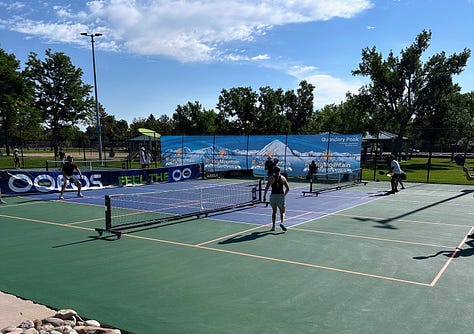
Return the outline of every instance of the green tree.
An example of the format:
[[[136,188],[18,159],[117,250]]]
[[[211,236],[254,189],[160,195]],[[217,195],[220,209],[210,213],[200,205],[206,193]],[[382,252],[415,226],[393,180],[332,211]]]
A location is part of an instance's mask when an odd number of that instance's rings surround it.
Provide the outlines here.
[[[233,122],[230,121],[226,116],[224,112],[219,112],[216,116],[216,126],[215,124],[216,132],[214,133],[218,134],[217,133],[221,135],[227,135],[236,134],[236,131]]]
[[[87,126],[86,131],[86,136],[87,140],[83,144],[91,145],[93,143],[97,144],[99,143],[96,114],[95,111],[95,105],[94,107],[94,111],[89,113],[84,116],[86,117],[79,122]],[[98,104],[99,110],[99,114],[101,129],[102,144],[103,148],[108,145],[111,139],[109,135],[112,133],[110,128],[112,125],[110,117],[105,110],[104,106],[100,103]],[[121,136],[118,134],[114,133],[113,135]],[[60,137],[58,139],[62,140],[64,138]],[[123,135],[126,136],[126,133]]]
[[[173,129],[173,125],[172,120],[168,115],[162,115],[158,118],[157,123],[157,128],[158,129],[154,130],[163,135],[168,135],[172,134]]]
[[[130,136],[131,138],[136,137],[141,135],[141,133],[137,130],[140,128],[146,128],[146,120],[147,119],[139,117],[141,118],[133,118],[131,123],[130,124],[129,133],[130,131]]]
[[[385,124],[385,118],[378,117],[377,110],[374,109],[370,96],[362,94],[354,94],[348,93],[346,96],[346,101],[340,105],[340,112],[341,122],[339,133],[363,133],[367,131],[371,133],[376,133],[382,128],[376,124],[380,123]]]
[[[174,131],[177,134],[189,135],[193,134],[195,130],[196,116],[197,112],[199,108],[194,103],[188,102],[185,106],[178,105],[175,111],[172,116],[173,121]]]
[[[463,94],[456,91],[448,95],[441,105],[433,106],[433,113],[425,113],[416,118],[413,125],[415,129],[414,133],[419,142],[424,142],[428,148],[434,146],[435,142],[444,146],[450,146],[453,150],[459,146],[464,150],[468,150],[470,144],[474,139],[474,92]]]
[[[329,105],[325,105],[321,110],[316,113],[316,117],[317,121],[315,122],[320,126],[316,130],[319,132],[340,132],[342,125],[343,121],[342,116],[340,112],[341,107],[335,104],[331,104]]]
[[[430,153],[436,141],[441,142],[448,140],[452,126],[456,126],[452,120],[456,120],[455,113],[459,111],[458,107],[462,105],[460,93],[460,87],[452,82],[452,73],[459,73],[459,59],[447,59],[443,52],[432,57],[428,62],[426,66],[430,68],[427,78],[427,83],[422,89],[423,94],[419,97],[423,106],[418,113],[416,118],[416,122],[421,125],[421,134],[429,143]]]
[[[470,91],[472,92],[457,95],[459,98],[458,103],[455,104],[456,108],[453,111],[450,118],[453,123],[453,127],[454,129],[451,133],[451,144],[459,144],[466,152],[471,144],[474,140],[474,91]]]
[[[126,144],[128,140],[129,131],[128,130],[128,123],[124,120],[116,120],[115,115],[106,115],[101,118],[102,135],[103,143],[104,147],[109,146],[113,146],[117,143],[122,143],[122,145]],[[92,127],[93,131],[95,131],[95,127]]]
[[[232,123],[234,129],[234,133],[241,133],[247,129],[249,125],[255,124],[258,118],[258,111],[257,107],[258,95],[251,87],[237,87],[229,90],[223,89],[218,99],[217,107],[222,118],[226,119]]]
[[[276,90],[268,86],[260,88],[260,93],[258,99],[258,116],[250,130],[251,133],[260,133],[264,134],[279,133],[286,133],[290,126],[290,122],[286,117],[284,113],[284,91],[280,88]]]
[[[144,128],[158,132],[159,128],[159,123],[158,121],[153,114],[150,114],[146,120],[145,121]]]
[[[291,122],[291,133],[296,134],[301,134],[304,130],[306,124],[306,120],[310,119],[313,115],[314,111],[314,96],[313,92],[315,87],[311,84],[304,80],[301,81],[297,90],[296,94],[292,91],[287,91],[285,95],[284,107],[287,119]]]
[[[364,105],[358,95],[348,95],[346,102],[340,103],[339,105],[333,104],[324,106],[321,110],[316,112],[316,116],[308,122],[309,124],[307,132],[330,132],[351,134],[354,133],[363,133],[367,130],[369,109]]]
[[[74,66],[68,56],[63,53],[54,53],[49,49],[45,51],[46,57],[44,61],[38,58],[37,54],[32,52],[29,56],[26,65],[25,74],[30,81],[34,88],[34,102],[35,108],[41,112],[42,120],[47,128],[51,129],[53,143],[56,156],[57,152],[61,129],[74,126],[79,123],[85,121],[90,114],[94,112],[94,100],[90,96],[91,90],[91,86],[83,83],[82,78],[83,73],[81,69]]]
[[[184,106],[178,105],[174,114],[172,115],[173,121],[174,132],[178,134],[194,135],[207,134],[214,134],[216,130],[216,123],[217,115],[211,110],[207,110],[197,101],[193,102],[195,103],[189,102]]]
[[[1,140],[1,144],[5,144],[7,155],[10,155],[10,145],[17,145],[20,141],[20,135],[28,134],[27,130],[38,129],[37,125],[38,123],[37,115],[31,107],[31,88],[20,69],[20,63],[13,54],[8,54],[2,49],[0,49],[0,114],[1,118],[0,123],[0,127],[2,132],[0,136]]]
[[[423,53],[428,49],[431,38],[431,32],[423,30],[417,37],[414,43],[401,52],[400,58],[395,56],[391,50],[386,60],[382,60],[382,54],[378,52],[375,47],[362,49],[362,61],[357,69],[351,72],[355,75],[368,76],[372,82],[365,87],[371,95],[376,108],[384,112],[387,117],[398,125],[398,136],[393,149],[393,154],[397,154],[401,151],[402,140],[413,117],[418,117],[431,112],[437,113],[441,111],[442,102],[452,91],[452,76],[461,73],[465,66],[470,55],[470,50],[466,49],[461,53],[446,57],[443,53],[432,56],[424,65],[421,60]],[[431,109],[433,105],[437,105],[436,110]]]

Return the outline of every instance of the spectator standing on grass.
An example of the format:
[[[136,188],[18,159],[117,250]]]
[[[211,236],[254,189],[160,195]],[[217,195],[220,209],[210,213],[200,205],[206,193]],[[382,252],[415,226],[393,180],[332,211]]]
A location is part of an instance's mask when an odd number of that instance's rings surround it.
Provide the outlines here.
[[[68,183],[76,185],[77,189],[77,197],[83,197],[81,192],[82,184],[79,178],[82,178],[82,174],[80,170],[73,160],[72,156],[68,155],[65,162],[62,167],[63,182],[59,199],[64,199],[63,195],[66,187]],[[74,175],[74,171],[77,171],[79,177],[76,175]]]
[[[289,185],[285,177],[280,174],[280,167],[274,167],[273,170],[274,174],[269,179],[264,191],[263,201],[266,202],[266,196],[269,188],[271,187],[270,204],[272,208],[272,226],[271,230],[274,232],[275,228],[277,209],[280,213],[280,227],[284,232],[288,229],[284,226],[285,210],[285,197],[290,190]]]
[[[15,148],[14,151],[14,164],[16,169],[19,169],[20,168],[20,164],[19,153],[17,148]]]
[[[141,168],[143,169],[147,167],[147,155],[145,149],[145,147],[141,147],[139,153],[139,157]]]
[[[147,152],[146,155],[146,167],[149,168],[151,164],[152,160],[152,156],[150,152]]]
[[[65,153],[62,148],[62,146],[59,150],[58,154],[59,158],[62,161],[60,162],[64,162],[65,157]]]

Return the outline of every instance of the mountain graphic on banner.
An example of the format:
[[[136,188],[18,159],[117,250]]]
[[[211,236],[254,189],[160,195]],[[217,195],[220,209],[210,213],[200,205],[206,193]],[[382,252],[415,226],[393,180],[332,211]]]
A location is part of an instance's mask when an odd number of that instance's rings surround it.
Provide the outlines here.
[[[294,155],[291,149],[286,145],[282,142],[278,140],[273,140],[273,141],[263,147],[263,148],[256,152],[257,155],[275,157],[279,157],[290,156]]]
[[[269,136],[242,137],[235,137],[230,136],[213,138],[205,140],[201,138],[192,138],[186,142],[181,137],[173,142],[174,149],[166,148],[163,155],[164,166],[194,163],[203,163],[205,170],[212,171],[246,169],[252,169],[255,175],[263,175],[265,171],[265,162],[268,157],[279,160],[278,165],[283,172],[293,176],[306,176],[308,165],[314,160],[321,172],[343,172],[360,169],[360,146],[354,145],[350,135],[339,136],[341,140],[325,140],[326,137],[320,135],[308,136],[296,136],[282,137],[277,138]],[[164,143],[166,147],[166,137],[161,137]]]

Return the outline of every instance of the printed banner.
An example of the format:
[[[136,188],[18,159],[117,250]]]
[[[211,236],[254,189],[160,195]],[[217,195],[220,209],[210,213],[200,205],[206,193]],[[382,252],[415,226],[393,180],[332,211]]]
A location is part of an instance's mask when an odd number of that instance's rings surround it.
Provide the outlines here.
[[[308,166],[314,160],[320,173],[342,173],[355,171],[360,169],[360,160],[362,141],[362,134],[344,135],[327,133],[329,134],[308,135],[228,136],[161,136],[162,154],[162,163],[164,167],[188,163],[203,163],[205,171],[212,172],[228,170],[252,169],[255,175],[261,175],[265,173],[264,164],[268,157],[278,160],[278,165],[282,171],[292,176],[305,176],[308,172]]]
[[[115,171],[83,171],[81,181],[84,190],[91,189],[99,189],[111,186],[120,186],[146,184],[157,182],[175,182],[187,179],[197,179],[200,175],[200,166],[196,164],[181,166],[174,166],[165,168],[149,169],[138,169]],[[9,195],[17,195],[27,193],[44,193],[60,191],[64,178],[60,171],[49,172],[31,171],[16,171],[9,172],[11,175],[4,176],[8,173],[2,173],[0,180],[0,185],[2,194]],[[75,185],[68,184],[67,189],[77,189]]]

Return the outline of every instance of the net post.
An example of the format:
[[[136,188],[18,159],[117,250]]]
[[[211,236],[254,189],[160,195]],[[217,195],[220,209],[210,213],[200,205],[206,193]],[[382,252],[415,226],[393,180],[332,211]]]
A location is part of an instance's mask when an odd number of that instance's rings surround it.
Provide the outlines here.
[[[206,178],[204,166],[204,163],[200,163],[200,168],[201,178],[204,180]]]
[[[200,192],[200,210],[202,211],[204,210],[203,203],[203,190],[201,187]]]
[[[107,195],[105,197],[105,228],[106,230],[110,230],[112,228],[111,215],[111,202],[110,197],[111,196]]]
[[[258,201],[261,202],[262,202],[262,181],[263,180],[259,179],[258,196]]]
[[[313,190],[313,178],[311,178],[310,181],[310,189],[309,190],[311,194]]]

